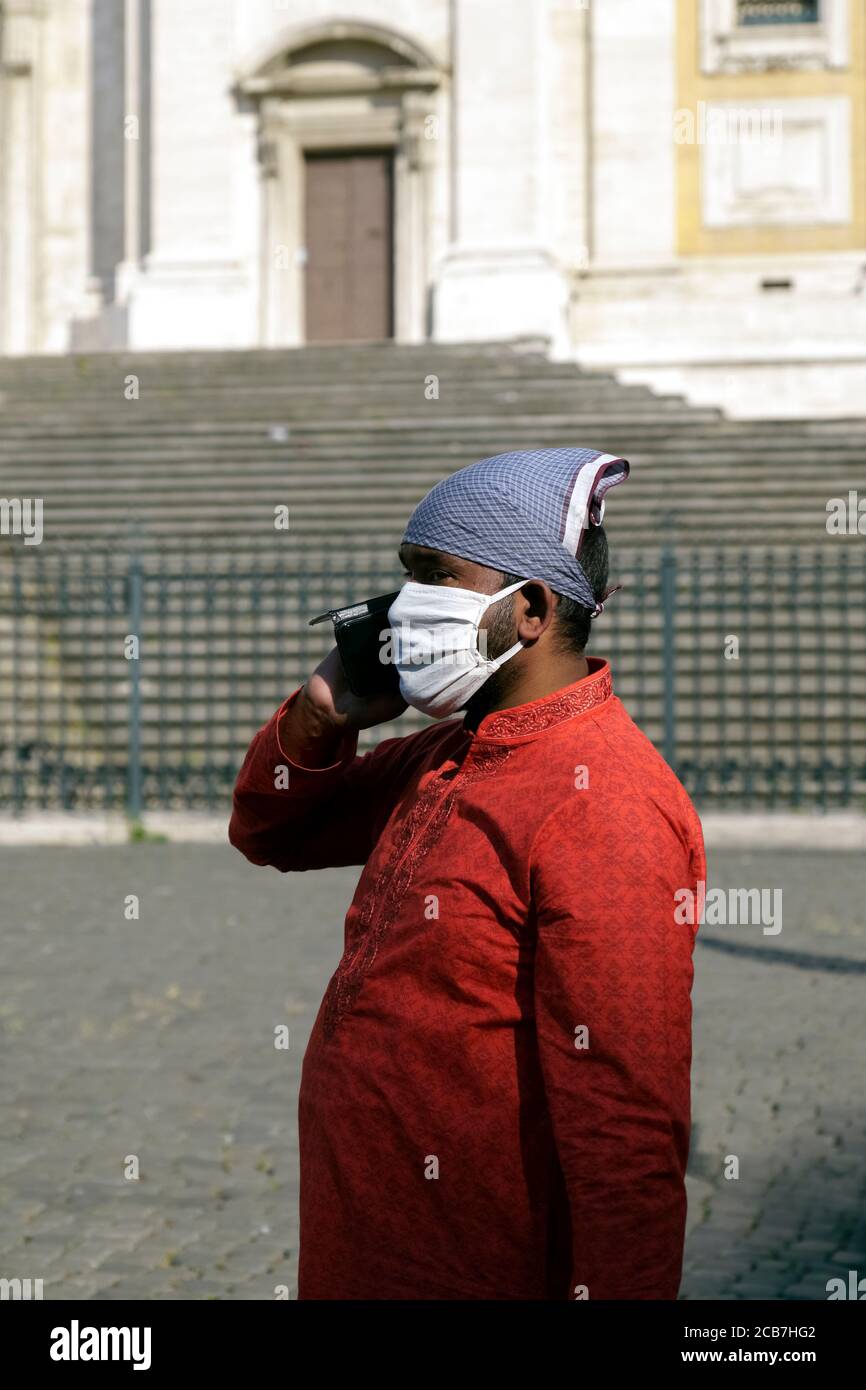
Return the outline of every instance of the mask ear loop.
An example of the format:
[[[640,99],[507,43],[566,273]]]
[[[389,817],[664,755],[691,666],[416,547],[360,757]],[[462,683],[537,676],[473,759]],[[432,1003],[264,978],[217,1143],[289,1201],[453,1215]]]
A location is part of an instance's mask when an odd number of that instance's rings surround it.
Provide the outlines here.
[[[510,593],[515,592],[527,583],[532,581],[526,578],[521,579],[503,589],[491,597],[492,601],[498,601],[506,596]]]
[[[498,657],[490,661],[492,668],[496,670],[526,646],[522,640],[518,640],[512,647]],[[518,590],[531,580],[527,578],[522,578],[491,597],[491,602],[497,602],[509,594]],[[491,605],[487,603],[485,610]]]

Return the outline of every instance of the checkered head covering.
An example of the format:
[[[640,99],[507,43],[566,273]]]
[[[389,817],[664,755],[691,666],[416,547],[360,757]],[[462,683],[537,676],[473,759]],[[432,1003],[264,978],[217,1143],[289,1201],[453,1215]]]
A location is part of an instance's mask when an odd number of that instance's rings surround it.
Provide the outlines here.
[[[555,592],[569,596],[595,613],[602,611],[578,559],[586,527],[602,522],[606,492],[629,477],[628,461],[593,449],[558,448],[500,454],[464,467],[437,483],[414,509],[401,540],[432,548],[502,571],[545,580]]]

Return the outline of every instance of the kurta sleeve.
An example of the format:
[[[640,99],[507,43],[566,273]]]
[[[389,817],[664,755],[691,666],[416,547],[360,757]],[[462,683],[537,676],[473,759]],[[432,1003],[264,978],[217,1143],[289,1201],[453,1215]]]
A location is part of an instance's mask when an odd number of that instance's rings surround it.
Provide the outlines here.
[[[695,926],[675,922],[675,890],[696,887],[705,870],[699,822],[662,814],[649,799],[608,806],[587,788],[546,820],[533,845],[532,885],[536,938],[534,1002],[539,1057],[555,1142],[567,1190],[571,1217],[572,1272],[569,1299],[676,1299],[680,1281],[686,1210],[685,1176],[690,1136],[691,1002]]]
[[[252,864],[268,865],[285,872],[365,863],[390,813],[412,760],[404,754],[417,735],[386,740],[362,756],[357,755],[357,732],[348,732],[338,746],[338,759],[328,767],[313,770],[296,764],[283,752],[278,729],[284,712],[291,709],[302,687],[298,687],[254,736],[236,781],[227,838]]]

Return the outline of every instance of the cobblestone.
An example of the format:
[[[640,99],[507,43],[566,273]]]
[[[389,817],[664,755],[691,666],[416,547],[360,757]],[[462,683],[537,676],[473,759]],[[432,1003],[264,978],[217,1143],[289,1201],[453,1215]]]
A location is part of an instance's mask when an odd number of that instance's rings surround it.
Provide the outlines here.
[[[5,918],[0,950],[4,1067],[0,1076],[0,1277],[44,1277],[46,1299],[272,1299],[284,1283],[294,1297],[297,1265],[297,1087],[306,1037],[341,948],[343,919],[357,873],[351,870],[289,876],[253,868],[227,846],[146,845],[96,848],[0,849]],[[866,959],[866,897],[858,854],[726,851],[710,855],[710,887],[782,886],[785,905],[784,930],[770,939],[756,927],[701,928],[695,956],[693,1106],[683,1300],[824,1298],[826,1280],[852,1268],[866,1277],[866,1129],[864,1125],[862,966]],[[277,1022],[290,1025],[291,1047],[277,1052],[272,1033]],[[139,894],[141,920],[124,919],[124,897]],[[740,1157],[739,1179],[724,1178],[726,1154]],[[140,1163],[138,1182],[123,1176],[131,1154]],[[759,950],[756,956],[725,948],[738,942]]]

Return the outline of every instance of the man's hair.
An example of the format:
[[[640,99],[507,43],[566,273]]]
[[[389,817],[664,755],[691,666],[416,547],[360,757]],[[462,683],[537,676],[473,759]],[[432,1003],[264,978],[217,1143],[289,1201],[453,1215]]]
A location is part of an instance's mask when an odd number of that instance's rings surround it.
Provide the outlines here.
[[[558,594],[559,601],[557,605],[555,617],[559,649],[568,653],[581,653],[588,644],[591,633],[591,611],[571,597]],[[603,525],[589,527],[584,537],[579,562],[586,575],[596,600],[600,602],[608,583],[609,556],[607,540]],[[526,576],[503,572],[501,587],[506,587]]]

